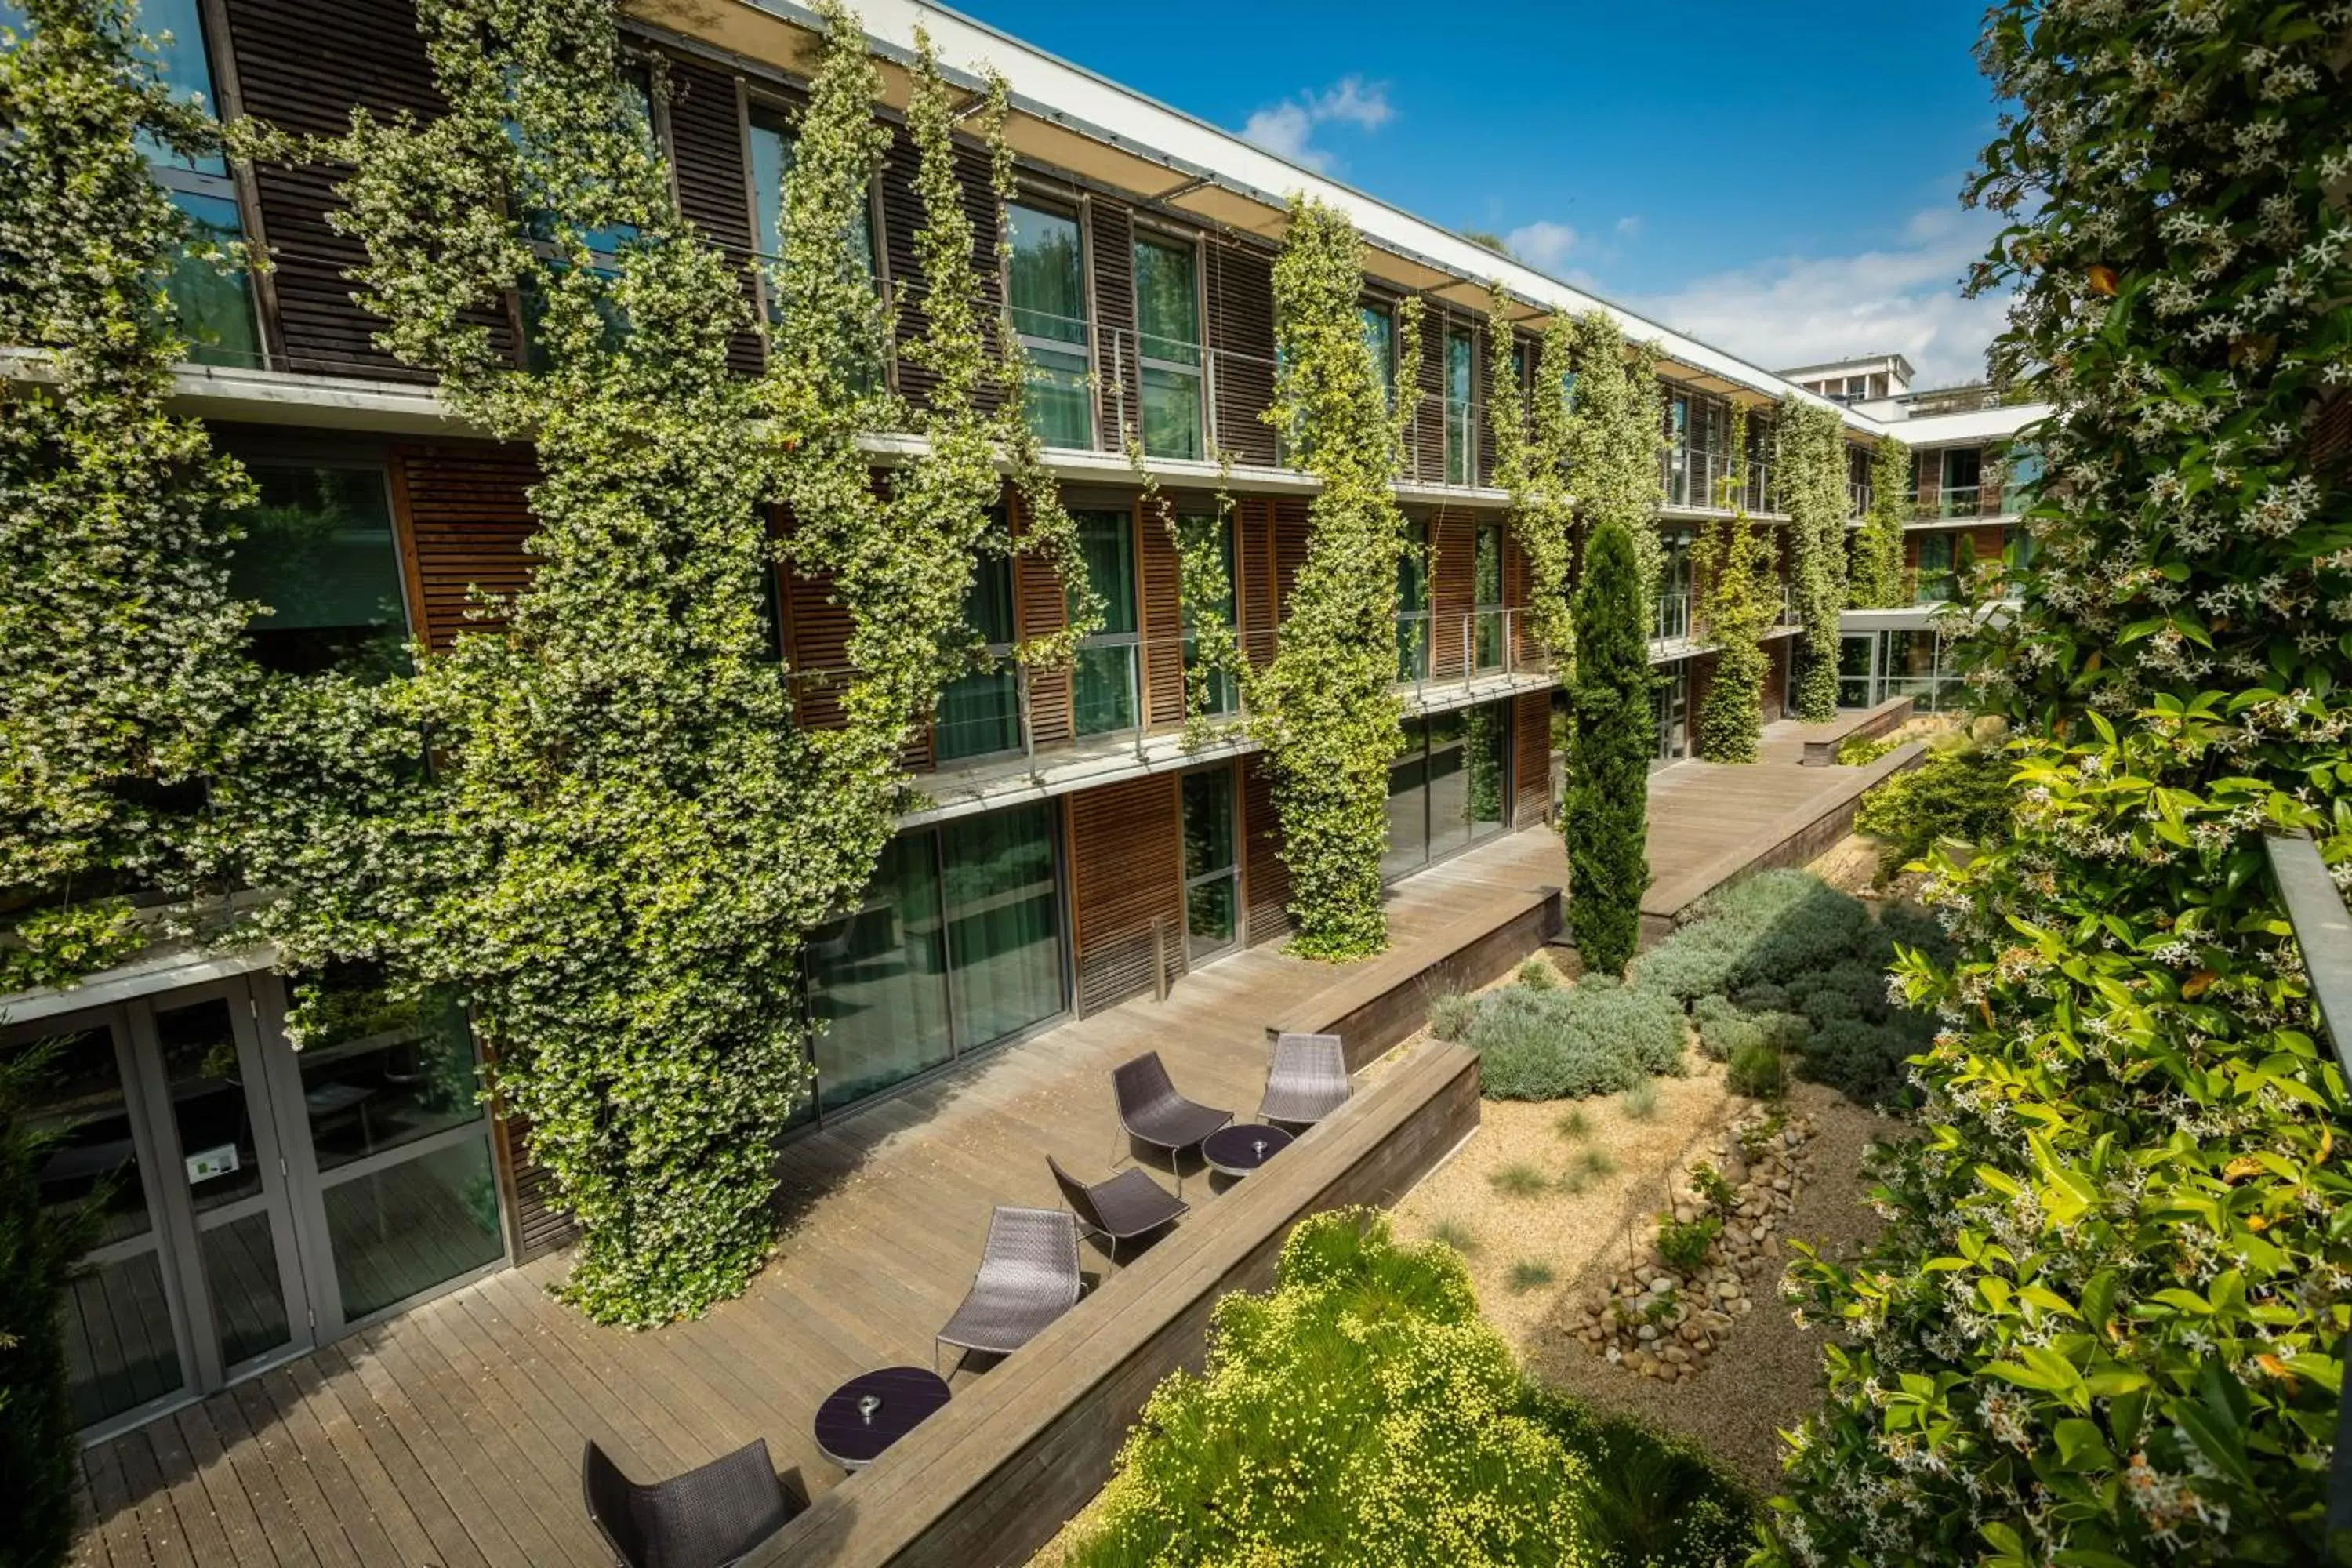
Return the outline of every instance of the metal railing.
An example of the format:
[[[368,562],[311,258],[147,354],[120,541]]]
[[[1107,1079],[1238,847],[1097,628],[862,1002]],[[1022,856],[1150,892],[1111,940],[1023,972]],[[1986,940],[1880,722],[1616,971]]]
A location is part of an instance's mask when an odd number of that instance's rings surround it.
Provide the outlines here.
[[[1519,609],[1485,605],[1464,614],[1439,616],[1430,612],[1403,612],[1396,616],[1397,685],[1423,694],[1547,667],[1538,655],[1517,646]]]
[[[1670,449],[1661,457],[1661,479],[1665,505],[1678,509],[1729,511],[1736,506],[1751,513],[1773,513],[1780,510],[1769,462],[1754,458],[1736,464],[1732,453],[1688,447],[1678,453]],[[1739,469],[1745,468],[1744,482],[1739,477]]]
[[[1866,482],[1850,480],[1847,487],[1849,493],[1850,516],[1856,519],[1866,518],[1872,507],[1874,496],[1873,485]]]
[[[1988,515],[1983,509],[1986,497],[1980,485],[1948,487],[1932,495],[1916,498],[1914,513],[1919,520],[1937,520],[1968,518]]]
[[[1654,601],[1653,641],[1677,641],[1689,638],[1692,629],[1692,595],[1687,591],[1659,594]]]

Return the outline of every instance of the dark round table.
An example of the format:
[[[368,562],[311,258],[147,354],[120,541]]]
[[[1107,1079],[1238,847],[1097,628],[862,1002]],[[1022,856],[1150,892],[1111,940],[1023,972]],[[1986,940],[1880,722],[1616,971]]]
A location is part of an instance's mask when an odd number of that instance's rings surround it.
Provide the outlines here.
[[[1229,1176],[1239,1177],[1255,1171],[1293,1142],[1293,1135],[1271,1125],[1243,1123],[1227,1126],[1206,1138],[1202,1146],[1202,1157],[1212,1168]]]
[[[898,1365],[864,1373],[842,1385],[824,1400],[814,1417],[814,1436],[820,1450],[831,1460],[852,1471],[862,1468],[950,1401],[950,1385],[932,1370]]]

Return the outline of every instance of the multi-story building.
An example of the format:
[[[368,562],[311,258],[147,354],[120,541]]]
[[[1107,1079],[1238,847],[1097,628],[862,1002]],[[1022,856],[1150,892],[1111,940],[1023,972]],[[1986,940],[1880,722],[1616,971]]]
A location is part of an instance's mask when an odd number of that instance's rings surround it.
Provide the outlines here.
[[[1959,584],[1980,564],[1999,563],[2032,548],[2032,536],[2021,526],[2018,500],[2041,473],[2041,456],[2017,433],[2049,412],[2046,405],[2005,400],[1986,382],[1914,391],[1912,366],[1899,354],[1828,363],[1783,371],[1783,376],[1877,423],[1909,448],[1904,561],[1916,608],[1848,612],[1843,620],[1841,703],[1866,707],[1891,696],[1912,695],[1924,710],[1949,706],[1961,697],[1948,628],[1935,612],[1958,596]],[[1865,455],[1856,448],[1851,457],[1858,512],[1866,509],[1871,473]]]
[[[824,1031],[812,1121],[829,1121],[898,1088],[1286,934],[1287,885],[1267,779],[1241,730],[1192,752],[1180,742],[1187,641],[1167,531],[1144,514],[1121,437],[1131,428],[1175,509],[1210,508],[1229,453],[1231,618],[1254,660],[1278,645],[1316,481],[1284,464],[1264,420],[1276,371],[1271,272],[1290,192],[1305,190],[1348,214],[1366,241],[1363,327],[1384,374],[1423,394],[1395,493],[1428,564],[1406,570],[1395,644],[1408,745],[1391,768],[1389,877],[1547,817],[1556,679],[1526,632],[1527,572],[1494,479],[1488,356],[1530,353],[1545,317],[1605,302],[956,15],[907,0],[868,0],[864,17],[898,94],[919,15],[951,68],[989,61],[1010,80],[1019,183],[1003,256],[983,225],[981,264],[1044,382],[1029,410],[1083,535],[1087,574],[1108,613],[1070,670],[1000,667],[957,680],[908,761],[926,804],[906,816],[863,900],[811,936],[806,988]],[[561,1241],[521,1132],[473,1105],[464,1022],[371,1011],[366,975],[345,976],[346,1026],[298,1056],[279,1047],[285,995],[270,953],[160,951],[73,990],[0,1000],[7,1037],[69,1040],[68,1141],[43,1175],[65,1197],[114,1175],[109,1233],[74,1293],[76,1398],[91,1430],[121,1426]],[[264,663],[308,672],[483,630],[469,595],[526,586],[532,453],[457,424],[425,379],[380,349],[345,278],[361,250],[329,225],[334,170],[198,161],[154,167],[196,222],[268,254],[272,268],[239,281],[190,270],[173,285],[201,342],[176,374],[177,402],[252,470],[268,510],[236,558],[234,589],[273,608],[252,635]],[[648,0],[631,25],[635,49],[662,60],[671,90],[650,109],[685,214],[744,268],[781,251],[776,184],[790,150],[814,17],[785,0]],[[336,132],[354,109],[431,115],[440,106],[410,0],[143,0],[175,86],[299,133]],[[1618,311],[1630,336],[1656,341],[1665,395],[1660,522],[1669,548],[1655,625],[1660,757],[1680,757],[1713,660],[1694,602],[1691,541],[1732,506],[1779,521],[1769,450],[1773,408],[1811,393],[1732,355]],[[825,724],[847,628],[822,584],[782,573],[767,588],[803,723]],[[1036,561],[988,564],[970,595],[971,623],[998,651],[1063,623],[1065,586]],[[920,297],[913,148],[889,102],[893,140],[871,194],[872,259],[882,282]],[[1921,497],[1983,510],[1983,467],[1962,468],[1956,434],[1922,477]],[[1423,355],[1399,363],[1394,310],[1410,295],[1427,308]],[[1784,616],[1765,705],[1781,709],[1796,626]],[[1886,420],[1844,409],[1861,474]],[[1736,406],[1759,454],[1730,496]],[[1486,315],[1497,273],[1517,316],[1504,342]],[[518,304],[494,327],[506,352],[525,352]],[[896,389],[919,405],[923,374],[896,364]],[[764,350],[747,331],[734,358],[752,372]],[[974,205],[988,200],[978,157],[965,170]]]

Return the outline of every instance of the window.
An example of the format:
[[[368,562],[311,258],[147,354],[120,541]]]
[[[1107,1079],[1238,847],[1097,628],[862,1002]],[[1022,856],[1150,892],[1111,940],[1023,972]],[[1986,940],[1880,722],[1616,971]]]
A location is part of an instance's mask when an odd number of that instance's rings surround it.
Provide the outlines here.
[[[1397,611],[1398,680],[1410,683],[1424,679],[1429,672],[1431,640],[1426,566],[1427,524],[1421,519],[1406,520],[1406,548],[1398,561]]]
[[[659,155],[659,139],[654,119],[651,69],[641,61],[625,61],[621,72],[625,100],[635,129]],[[547,300],[533,279],[527,277],[519,292],[525,365],[533,371],[544,371],[551,363],[541,328],[547,312]],[[633,224],[614,223],[582,231],[580,240],[596,259],[590,263],[591,272],[602,279],[617,278],[619,251],[639,233]],[[564,220],[560,214],[542,208],[527,209],[522,217],[525,235],[536,254],[555,272],[569,267],[556,248],[555,233]],[[608,343],[625,337],[628,329],[625,315],[607,289],[601,291],[595,302]],[[520,143],[521,128],[509,120],[507,132]]]
[[[1179,517],[1178,528],[1188,534],[1196,530],[1214,530],[1226,592],[1218,613],[1229,628],[1238,626],[1236,555],[1233,518]],[[1228,670],[1215,670],[1209,675],[1203,711],[1213,716],[1232,713],[1240,705],[1235,679]],[[1188,677],[1197,662],[1197,646],[1192,628],[1198,624],[1193,611],[1188,607],[1183,611],[1184,638],[1183,661]]]
[[[1147,455],[1197,459],[1205,456],[1200,306],[1197,286],[1197,252],[1190,245],[1138,237],[1132,247],[1139,326],[1138,350],[1141,391],[1141,442]]]
[[[264,363],[249,279],[242,272],[226,275],[185,254],[176,259],[164,286],[193,362],[255,366]],[[198,243],[234,242],[244,237],[238,199],[226,160],[215,153],[190,157],[142,137],[152,174],[187,217]],[[140,0],[135,24],[158,41],[160,77],[176,100],[200,102],[208,111],[219,111],[197,0]],[[22,31],[27,26],[19,6],[0,3],[0,22]]]
[[[784,244],[783,182],[793,165],[797,137],[782,111],[757,104],[750,110],[748,128],[751,174],[757,226],[756,240],[762,308],[772,321],[780,312],[780,303],[774,297],[770,270],[781,265]],[[863,207],[863,221],[852,239],[867,277],[877,277],[877,243],[871,201]]]
[[[1029,805],[909,833],[888,844],[858,904],[816,931],[808,948],[810,1011],[822,1026],[813,1049],[819,1071],[817,1110],[831,1112],[1059,1014],[1066,1007],[1053,816],[1046,805]]]
[[[970,671],[947,683],[941,691],[933,733],[934,757],[941,763],[1022,749],[1019,671],[1009,662],[1015,635],[1012,561],[1003,553],[984,551],[976,561],[965,601],[965,623],[985,644],[992,667]]]
[[[1948,517],[1974,516],[1978,513],[1982,456],[1979,448],[1949,448],[1943,455],[1942,515]]]
[[[1474,552],[1474,669],[1491,670],[1503,664],[1507,618],[1504,605],[1504,529],[1499,522],[1481,522],[1475,531]]]
[[[1690,492],[1688,453],[1690,428],[1690,401],[1685,395],[1668,395],[1664,403],[1666,427],[1666,503],[1676,506],[1703,505],[1703,500],[1695,501]]]
[[[333,668],[376,679],[406,670],[408,629],[403,580],[383,469],[372,466],[327,466],[256,461],[247,466],[260,492],[257,504],[236,519],[245,535],[232,549],[230,576],[231,594],[267,605],[270,613],[256,620],[250,633],[257,662],[272,669],[304,675]]]
[[[1234,946],[1239,936],[1239,874],[1234,812],[1234,772],[1228,764],[1181,775],[1181,793],[1187,963],[1193,964]]]
[[[1463,486],[1473,482],[1475,472],[1475,444],[1473,431],[1474,344],[1468,333],[1451,330],[1446,333],[1444,397],[1444,482]]]
[[[1382,879],[1392,879],[1502,831],[1507,820],[1509,708],[1507,700],[1406,721],[1404,750],[1391,764],[1387,805],[1389,846],[1382,861]]]
[[[1363,336],[1390,406],[1395,406],[1397,373],[1394,321],[1390,310],[1384,306],[1363,304],[1360,308]]]
[[[1957,584],[1954,574],[1954,540],[1948,532],[1922,533],[1918,539],[1918,562],[1916,573],[1916,598],[1921,603],[1946,601],[1955,598]]]
[[[1136,728],[1139,722],[1138,658],[1133,521],[1129,512],[1107,510],[1079,510],[1073,513],[1090,587],[1104,604],[1102,629],[1080,641],[1074,673],[1074,730],[1083,736]]]
[[[2038,447],[2028,443],[2011,447],[2009,453],[2007,485],[2012,492],[2042,482],[2045,472],[2044,458]]]
[[[1090,363],[1081,234],[1076,218],[1014,202],[1006,207],[1009,247],[1006,265],[1009,304],[1015,331],[1028,363],[1025,409],[1030,428],[1048,447],[1086,449],[1093,447],[1093,419],[1088,384]]]
[[[1693,553],[1696,534],[1690,529],[1670,529],[1663,533],[1664,558],[1655,599],[1654,637],[1675,641],[1689,636],[1694,582]]]

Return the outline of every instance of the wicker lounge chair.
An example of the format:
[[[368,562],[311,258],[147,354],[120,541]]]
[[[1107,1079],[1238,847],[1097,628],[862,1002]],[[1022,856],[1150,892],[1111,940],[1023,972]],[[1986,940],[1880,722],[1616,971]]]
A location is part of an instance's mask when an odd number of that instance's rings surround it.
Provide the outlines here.
[[[1148,1052],[1113,1069],[1113,1085],[1120,1124],[1129,1137],[1168,1151],[1176,1173],[1178,1195],[1181,1196],[1182,1171],[1176,1156],[1232,1121],[1233,1112],[1208,1108],[1186,1099],[1175,1089],[1157,1052]]]
[[[1049,1154],[1047,1160],[1052,1174],[1078,1223],[1082,1235],[1100,1235],[1109,1238],[1111,1260],[1116,1265],[1119,1243],[1163,1227],[1188,1212],[1190,1205],[1161,1188],[1143,1171],[1130,1168],[1106,1182],[1089,1186],[1070,1176]]]
[[[1350,1096],[1350,1084],[1340,1036],[1284,1032],[1276,1040],[1266,1087],[1258,1113],[1259,1121],[1312,1125],[1337,1110]]]
[[[764,1440],[760,1440],[683,1475],[652,1485],[632,1482],[592,1439],[585,1444],[583,1464],[583,1494],[589,1516],[622,1568],[719,1568],[736,1561],[786,1523],[795,1512],[772,1466]]]
[[[1000,1354],[1014,1352],[1075,1304],[1081,1292],[1076,1218],[1065,1211],[999,1206],[993,1210],[982,1263],[971,1290],[936,1338],[935,1363],[939,1345]]]

